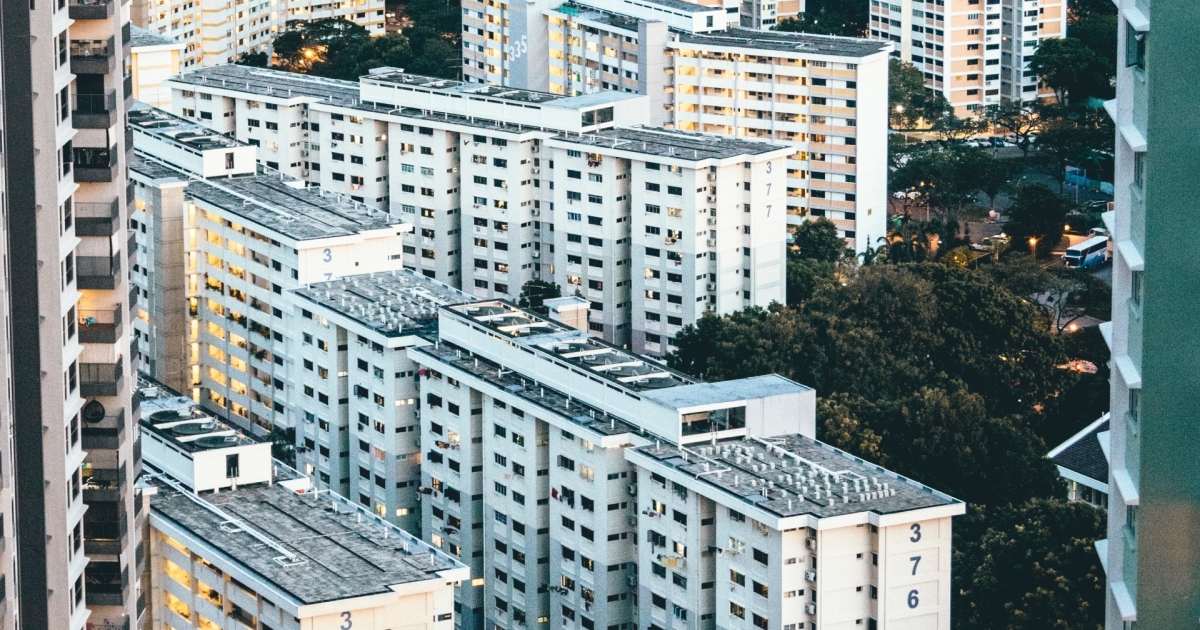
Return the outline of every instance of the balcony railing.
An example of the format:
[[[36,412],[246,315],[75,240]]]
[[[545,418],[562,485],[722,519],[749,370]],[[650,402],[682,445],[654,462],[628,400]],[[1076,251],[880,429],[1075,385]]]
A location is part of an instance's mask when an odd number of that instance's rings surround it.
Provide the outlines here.
[[[119,162],[117,148],[115,144],[109,148],[74,148],[73,153],[75,172],[75,182],[110,182],[114,180]]]
[[[81,395],[85,397],[106,396],[117,396],[121,390],[124,369],[123,357],[118,357],[115,363],[82,363],[79,367],[80,373]]]
[[[117,99],[115,90],[111,90],[104,94],[76,94],[73,98],[72,108],[73,126],[77,129],[107,129],[113,126],[116,122]]]
[[[133,230],[129,230],[126,243],[127,255],[129,258],[133,258],[136,254],[138,250],[137,239],[137,232]]]
[[[110,202],[78,202],[74,204],[77,236],[86,236],[109,237],[116,233],[119,226],[119,199],[114,199]]]
[[[116,2],[113,0],[70,0],[68,6],[68,12],[69,18],[74,20],[87,19],[108,19],[113,15]]]
[[[83,448],[89,451],[105,449],[118,449],[126,431],[126,421],[125,412],[122,408],[117,414],[105,416],[95,423],[89,421],[85,423],[82,429]]]
[[[129,584],[127,567],[118,569],[119,564],[115,562],[92,562],[89,566],[89,570],[85,574],[87,581],[85,590],[86,594],[86,601],[89,606],[106,605],[122,605],[124,597],[124,593]]]
[[[122,267],[121,262],[121,256],[119,253],[112,256],[77,256],[77,286],[81,289],[113,289],[117,287]]]
[[[118,305],[114,310],[79,310],[79,340],[83,343],[115,343],[120,335],[123,318],[123,305]]]
[[[98,622],[87,621],[86,630],[130,630],[131,624],[130,619],[126,617],[122,620],[115,621],[108,619]]]
[[[115,555],[120,554],[126,540],[128,531],[127,517],[122,513],[119,521],[90,521],[85,518],[84,523],[85,547],[85,553],[92,554],[98,554]]]
[[[106,40],[70,40],[71,72],[75,74],[110,74],[115,68],[116,54],[115,37],[110,37]]]

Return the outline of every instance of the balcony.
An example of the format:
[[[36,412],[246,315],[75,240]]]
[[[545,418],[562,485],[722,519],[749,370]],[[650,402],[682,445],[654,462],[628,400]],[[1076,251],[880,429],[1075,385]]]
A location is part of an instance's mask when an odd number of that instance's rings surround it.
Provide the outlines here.
[[[91,606],[118,606],[123,604],[124,593],[128,586],[128,568],[121,568],[119,562],[91,562],[85,574],[87,582],[85,587],[86,597],[86,605]]]
[[[115,555],[120,554],[127,539],[128,529],[126,516],[122,513],[117,521],[102,521],[90,520],[85,517],[84,525],[85,545],[85,553],[89,555],[98,554]]]
[[[138,250],[137,239],[137,232],[129,229],[126,244],[127,255],[130,259],[134,258]]]
[[[130,630],[131,626],[130,619],[127,617],[122,620],[114,621],[110,619],[106,619],[98,622],[88,622],[87,626],[87,630]],[[139,598],[139,602],[144,602],[144,594]]]
[[[119,162],[117,149],[115,145],[110,148],[73,148],[75,174],[74,178],[76,182],[84,183],[111,182],[115,180],[118,174],[118,166]]]
[[[114,310],[79,310],[79,342],[84,343],[95,343],[108,344],[115,343],[120,336],[123,313],[123,305],[118,305]]]
[[[83,363],[79,365],[81,389],[81,395],[85,397],[108,396],[117,396],[122,389],[123,381],[123,357],[118,357],[115,363]]]
[[[123,91],[124,97],[127,101],[132,98],[133,94],[133,84],[132,75],[130,74],[124,76],[123,81]]]
[[[110,18],[114,12],[116,4],[114,0],[70,0],[68,5],[69,11],[69,18],[73,20],[90,19],[96,19],[101,20]]]
[[[121,270],[121,257],[119,253],[112,256],[78,256],[77,261],[77,287],[81,289],[114,289],[118,286]]]
[[[104,94],[77,94],[73,96],[72,110],[73,126],[77,129],[108,129],[116,123],[117,103],[115,90],[111,90]]]
[[[123,494],[126,487],[127,469],[123,463],[119,469],[85,468],[85,474],[89,474],[83,488],[83,500],[89,504],[120,505],[123,500]],[[118,520],[114,513],[111,518],[105,519],[102,513],[104,509],[96,509],[91,523],[102,523],[106,521],[122,521],[122,530],[125,517],[123,512]]]
[[[71,72],[75,74],[109,74],[116,68],[116,53],[115,38],[111,37],[106,40],[70,40],[70,56]]]
[[[83,449],[89,451],[118,449],[126,430],[126,418],[124,408],[115,414],[103,416],[94,421],[86,417],[82,432]]]
[[[76,236],[111,237],[119,227],[119,199],[115,199],[110,202],[81,202],[74,204],[76,224]]]

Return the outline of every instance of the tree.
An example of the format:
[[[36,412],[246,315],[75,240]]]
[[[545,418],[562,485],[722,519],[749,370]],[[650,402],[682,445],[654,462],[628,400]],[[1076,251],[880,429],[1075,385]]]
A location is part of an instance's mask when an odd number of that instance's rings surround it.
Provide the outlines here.
[[[867,4],[856,2],[845,2],[838,0],[809,0],[804,7],[804,11],[795,18],[783,20],[775,26],[775,30],[783,32],[797,32],[854,37],[866,37],[869,23],[869,8]]]
[[[671,367],[707,380],[718,381],[774,373],[803,382],[811,382],[808,377],[795,374],[794,357],[808,353],[813,346],[814,331],[798,312],[774,303],[770,308],[752,307],[719,318],[707,313],[694,325],[689,325],[677,334],[677,350],[666,357]]]
[[[295,447],[296,433],[295,428],[286,428],[274,427],[270,433],[272,457],[290,466],[296,466],[295,453]]]
[[[983,397],[952,383],[949,389],[922,387],[912,394],[895,401],[867,402],[844,396],[838,397],[852,417],[859,413],[859,435],[847,429],[852,438],[871,448],[877,435],[879,456],[874,460],[901,474],[970,503],[1001,504],[1020,503],[1033,498],[1052,498],[1064,492],[1056,468],[1045,456],[1047,449],[1044,442],[1018,417],[994,417],[989,414]],[[850,449],[852,453],[866,457],[865,453]]]
[[[254,67],[268,67],[270,60],[270,55],[265,52],[247,52],[239,56],[235,63],[236,65],[240,65]]]
[[[1088,161],[1095,161],[1100,152],[1111,149],[1113,134],[1112,121],[1102,112],[1087,110],[1066,110],[1062,108],[1048,108],[1044,110],[1046,116],[1039,131],[1034,160],[1039,167],[1057,181],[1062,192],[1068,167]]]
[[[1022,151],[1023,155],[1027,156],[1030,149],[1030,138],[1035,132],[1041,119],[1039,103],[1007,100],[997,105],[989,106],[986,111],[986,118],[995,128],[1005,131],[1015,136],[1017,145]]]
[[[949,105],[942,93],[926,88],[923,74],[911,64],[894,58],[889,60],[889,113],[891,128],[896,129],[915,129],[923,123],[927,126],[943,119],[950,111]]]
[[[960,143],[986,131],[987,121],[981,117],[959,118],[952,113],[948,113],[934,123],[934,128],[946,142]]]
[[[829,262],[837,262],[846,258],[848,249],[845,239],[838,235],[836,226],[826,218],[816,218],[807,221],[798,226],[793,236],[793,246],[796,256],[801,258]]]
[[[1115,5],[1110,2],[1089,2],[1080,3],[1072,2],[1069,17],[1068,31],[1072,38],[1078,39],[1084,46],[1096,54],[1095,84],[1086,86],[1088,96],[1104,99],[1112,98],[1115,92],[1114,85],[1116,68],[1118,21]],[[1080,4],[1089,5],[1081,9]]]
[[[1000,160],[980,148],[955,145],[944,151],[926,151],[914,154],[901,166],[894,170],[889,180],[889,188],[895,191],[914,191],[925,197],[942,219],[957,219],[968,206],[975,204],[980,192],[986,192],[991,198],[1007,183],[1014,171],[1010,160]]]
[[[798,305],[808,300],[819,288],[831,286],[836,282],[837,264],[832,262],[802,257],[790,251],[787,257],[786,299],[788,305]]]
[[[1102,63],[1094,52],[1081,41],[1072,37],[1058,39],[1043,39],[1029,62],[1029,69],[1033,71],[1049,86],[1053,89],[1059,103],[1064,105],[1068,104],[1071,96],[1086,97],[1088,87],[1098,84],[1098,77],[1103,75]]]
[[[548,310],[544,305],[545,300],[561,297],[561,290],[559,286],[552,282],[540,280],[530,280],[525,283],[518,298],[518,305],[538,313],[546,314]]]
[[[1104,626],[1106,575],[1095,550],[1095,541],[1106,536],[1105,512],[1084,503],[1038,499],[1023,505],[1006,506],[994,504],[990,507],[971,506],[967,515],[955,520],[952,567],[955,583],[952,603],[955,630],[1101,630]]]
[[[1068,208],[1067,203],[1057,194],[1042,184],[1026,184],[1017,189],[1012,205],[1007,212],[1004,228],[1006,233],[1017,242],[1017,248],[1022,243],[1028,243],[1031,251],[1040,256],[1047,255],[1062,239]]]

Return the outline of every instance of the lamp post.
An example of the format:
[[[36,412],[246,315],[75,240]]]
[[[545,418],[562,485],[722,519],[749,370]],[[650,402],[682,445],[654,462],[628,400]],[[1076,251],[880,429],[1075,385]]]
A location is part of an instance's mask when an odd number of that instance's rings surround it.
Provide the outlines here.
[[[1031,237],[1028,242],[1030,247],[1031,255],[1035,260],[1037,258],[1036,249],[1036,245],[1039,239],[1035,237]]]

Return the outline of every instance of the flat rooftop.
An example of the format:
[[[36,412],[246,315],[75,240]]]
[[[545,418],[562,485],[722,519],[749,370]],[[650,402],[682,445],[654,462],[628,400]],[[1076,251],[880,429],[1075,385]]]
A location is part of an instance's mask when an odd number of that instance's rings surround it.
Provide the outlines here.
[[[552,387],[548,387],[531,377],[502,367],[498,364],[472,354],[468,351],[443,341],[435,346],[424,346],[410,350],[424,355],[428,358],[469,373],[532,404],[582,427],[589,429],[601,435],[610,436],[634,433],[644,433],[642,428],[580,401]]]
[[[186,181],[191,178],[186,174],[177,169],[152,160],[147,160],[135,151],[134,156],[130,159],[129,166],[132,171],[152,180],[169,180]]]
[[[465,567],[456,560],[337,495],[326,492],[299,494],[279,484],[257,484],[200,496],[191,495],[161,473],[142,477],[159,489],[151,499],[152,514],[170,522],[305,605],[393,592],[392,586],[442,578],[439,573]]]
[[[430,77],[395,71],[363,76],[360,81],[375,83],[382,85],[393,84],[417,91],[440,94],[484,102],[491,102],[532,107],[543,105],[565,108],[580,109],[641,97],[640,95],[613,91],[577,96],[567,96],[550,93]]]
[[[260,164],[258,175],[220,179],[194,180],[188,185],[187,194],[255,224],[262,230],[273,231],[293,240],[301,241],[344,236],[402,225],[398,218],[342,196],[316,187],[303,187],[300,181],[273,171],[266,171]]]
[[[168,143],[198,152],[215,149],[249,146],[244,143],[216,132],[204,126],[173,115],[165,111],[148,105],[136,100],[128,113],[129,124],[135,129]]]
[[[613,128],[586,134],[559,134],[558,140],[586,145],[599,146],[653,156],[692,160],[723,159],[741,156],[752,156],[787,149],[784,145],[711,134],[705,134],[641,126]]]
[[[665,10],[676,15],[683,15],[688,16],[699,13],[722,12],[725,10],[720,6],[706,6],[682,0],[619,0],[617,5],[631,5],[660,10]]]
[[[342,277],[332,281],[313,283],[292,292],[312,304],[338,313],[384,336],[393,337],[422,333],[436,327],[440,306],[470,301],[474,298],[450,286],[406,269]]]
[[[711,46],[745,48],[779,52],[800,53],[857,58],[865,57],[890,50],[892,45],[888,42],[856,38],[813,34],[770,31],[762,31],[732,26],[723,33],[696,34],[680,33],[677,39],[678,43]]]
[[[193,452],[259,443],[258,439],[243,434],[239,428],[230,425],[203,410],[193,399],[139,373],[137,380],[138,385],[136,394],[140,399],[141,410],[139,428],[160,436],[186,452]]]
[[[586,5],[573,2],[567,2],[554,9],[549,9],[549,11],[572,16],[579,20],[585,20],[599,23],[628,32],[636,36],[638,32],[639,19]]]
[[[230,64],[197,69],[172,77],[169,81],[200,87],[212,87],[251,93],[255,95],[285,99],[304,97],[337,104],[351,105],[359,101],[359,86],[357,82],[347,81],[261,68]]]
[[[589,334],[556,321],[544,318],[500,300],[444,307],[457,315],[486,328],[537,354],[548,355],[552,361],[572,368],[586,376],[597,378],[634,393],[692,384],[697,381],[647,357],[636,355],[609,344]]]
[[[184,44],[169,36],[157,33],[135,26],[130,25],[131,39],[131,44],[134,49],[158,46],[176,46],[183,49]]]
[[[665,443],[637,448],[636,452],[663,466],[691,476],[718,491],[781,517],[805,515],[823,518],[863,512],[886,514],[959,503],[958,500],[818,441],[798,435],[770,438],[738,438],[719,440],[715,444],[684,448]]]
[[[194,400],[159,385],[140,380],[148,385],[139,389],[142,397],[139,428],[155,435],[186,453],[190,453],[255,444],[260,441],[242,433],[240,429],[231,426],[203,411]],[[147,392],[155,393],[149,398]]]

